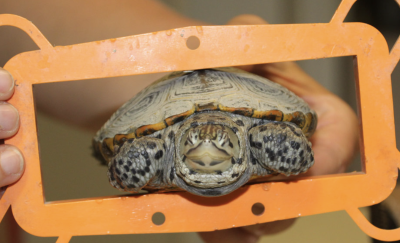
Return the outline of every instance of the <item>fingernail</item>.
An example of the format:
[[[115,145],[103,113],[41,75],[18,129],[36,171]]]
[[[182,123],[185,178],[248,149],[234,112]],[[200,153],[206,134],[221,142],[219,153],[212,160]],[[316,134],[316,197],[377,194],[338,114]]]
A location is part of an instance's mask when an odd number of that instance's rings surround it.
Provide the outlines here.
[[[0,131],[10,131],[15,130],[18,124],[19,117],[18,112],[13,106],[4,102],[0,102]]]
[[[22,156],[19,152],[14,149],[6,149],[1,153],[0,158],[0,162],[3,172],[7,175],[17,174],[22,172],[23,168],[23,160]]]
[[[9,93],[12,88],[13,88],[14,84],[14,80],[12,76],[6,71],[0,69],[0,92],[1,94],[5,94]]]

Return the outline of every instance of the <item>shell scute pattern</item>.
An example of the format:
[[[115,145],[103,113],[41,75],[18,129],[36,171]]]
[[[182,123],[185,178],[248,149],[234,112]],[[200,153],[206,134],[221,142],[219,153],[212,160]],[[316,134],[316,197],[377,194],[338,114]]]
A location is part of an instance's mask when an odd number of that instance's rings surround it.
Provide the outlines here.
[[[237,84],[232,82],[224,76],[227,73],[221,72],[208,72],[208,70],[201,70],[197,72],[190,73],[181,77],[177,78],[172,84],[171,100],[180,99],[184,99],[193,98],[194,96],[203,95],[205,94],[207,96],[200,97],[196,97],[196,101],[198,98],[201,100],[209,100],[210,97],[219,97],[219,95],[216,96],[212,94],[219,94],[224,92],[228,92],[230,93],[239,91]]]
[[[255,75],[229,68],[213,70],[201,70],[194,72],[181,72],[181,76],[173,74],[171,79],[166,79],[156,82],[145,89],[119,109],[103,127],[97,135],[100,140],[113,137],[117,134],[128,134],[145,125],[145,132],[136,132],[136,136],[148,135],[182,120],[193,113],[205,110],[222,110],[228,112],[257,118],[281,121],[291,121],[304,128],[305,114],[310,113],[311,119],[315,119],[315,114],[311,111],[306,103],[284,87]]]

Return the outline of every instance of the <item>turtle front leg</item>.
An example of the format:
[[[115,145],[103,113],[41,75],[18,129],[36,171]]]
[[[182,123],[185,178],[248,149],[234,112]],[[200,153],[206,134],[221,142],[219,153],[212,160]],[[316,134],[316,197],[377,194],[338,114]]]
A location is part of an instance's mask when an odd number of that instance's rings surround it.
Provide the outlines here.
[[[151,180],[160,173],[165,153],[164,145],[164,141],[161,139],[149,137],[144,137],[134,140],[128,140],[120,147],[119,151],[109,164],[108,175],[111,185],[121,190],[132,192],[137,192],[147,184]]]
[[[271,122],[266,124],[257,126],[250,129],[249,134],[250,148],[252,155],[253,164],[259,163],[263,168],[275,171],[287,175],[296,175],[309,169],[314,163],[313,151],[311,149],[311,142],[309,142],[299,127],[288,122]]]

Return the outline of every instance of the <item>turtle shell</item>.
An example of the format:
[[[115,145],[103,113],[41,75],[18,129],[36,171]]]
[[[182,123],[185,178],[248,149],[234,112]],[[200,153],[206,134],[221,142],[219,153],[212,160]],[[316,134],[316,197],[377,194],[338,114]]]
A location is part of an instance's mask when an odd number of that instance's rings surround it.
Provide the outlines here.
[[[103,155],[108,158],[112,153],[114,145],[129,139],[149,135],[181,121],[194,113],[209,110],[216,110],[238,114],[250,117],[275,121],[286,121],[294,123],[299,126],[307,137],[311,136],[316,126],[316,115],[303,100],[284,87],[262,77],[234,68],[219,68],[191,71],[175,72],[151,84],[117,110],[94,137],[95,147],[101,150]],[[108,154],[104,154],[104,149],[110,150]]]

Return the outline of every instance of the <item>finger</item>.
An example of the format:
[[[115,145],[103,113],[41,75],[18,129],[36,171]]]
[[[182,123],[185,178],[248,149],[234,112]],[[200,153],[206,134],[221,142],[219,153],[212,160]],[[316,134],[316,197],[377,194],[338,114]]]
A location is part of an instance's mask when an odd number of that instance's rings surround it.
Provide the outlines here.
[[[20,178],[23,173],[24,169],[24,160],[22,155],[18,149],[13,146],[9,145],[1,145],[0,148],[0,187],[6,186],[11,184],[15,182]]]
[[[255,243],[258,241],[259,237],[247,231],[242,228],[232,228],[230,229],[222,230],[218,230],[210,232],[200,232],[199,234],[203,241],[207,243]]]
[[[15,86],[13,77],[12,76],[9,72],[1,68],[0,69],[0,100],[7,100],[11,97],[14,92],[14,86]]]
[[[12,136],[18,131],[19,125],[19,114],[16,108],[4,101],[0,101],[0,139],[7,138]]]

